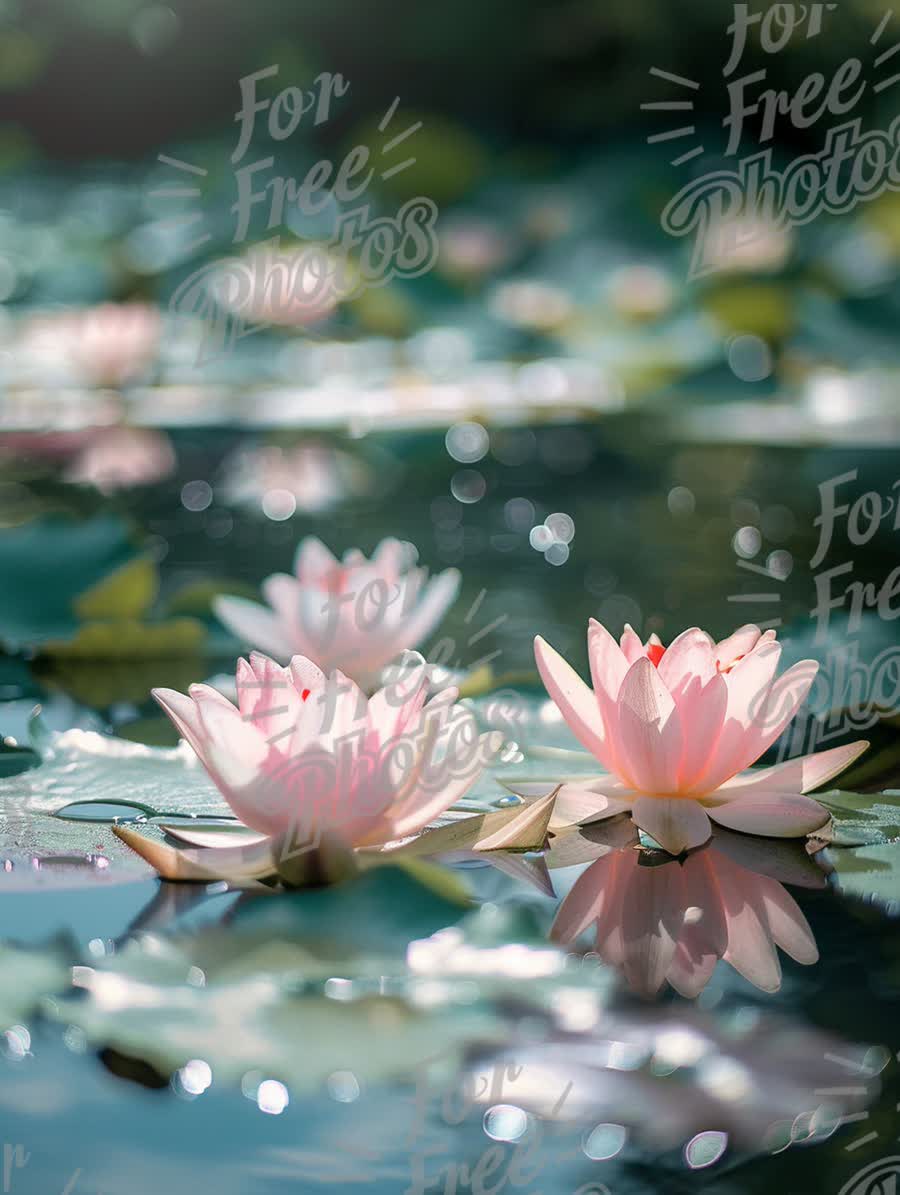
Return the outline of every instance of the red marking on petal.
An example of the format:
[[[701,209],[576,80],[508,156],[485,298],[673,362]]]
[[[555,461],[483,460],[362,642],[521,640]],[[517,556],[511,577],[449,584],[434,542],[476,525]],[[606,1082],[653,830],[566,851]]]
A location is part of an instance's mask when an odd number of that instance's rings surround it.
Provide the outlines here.
[[[662,644],[651,644],[647,645],[647,656],[653,665],[658,667],[661,659],[665,653],[666,649]]]
[[[307,688],[302,690],[301,695],[302,701],[306,701],[310,695],[311,690]]]

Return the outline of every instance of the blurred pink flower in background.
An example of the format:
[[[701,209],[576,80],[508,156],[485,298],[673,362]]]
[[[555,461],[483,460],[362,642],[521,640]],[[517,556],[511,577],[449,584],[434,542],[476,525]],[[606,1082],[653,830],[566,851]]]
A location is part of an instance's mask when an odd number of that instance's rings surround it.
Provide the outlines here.
[[[473,715],[456,702],[457,690],[446,689],[426,703],[428,665],[412,652],[390,685],[367,699],[356,684],[337,670],[326,676],[311,660],[296,655],[286,668],[255,652],[237,663],[237,707],[210,685],[192,685],[189,696],[167,689],[153,689],[154,697],[195,752],[232,809],[246,826],[267,836],[291,832],[298,841],[314,841],[327,831],[351,846],[377,846],[415,834],[453,805],[470,787],[502,742],[502,735],[493,731],[479,736]]]
[[[223,260],[210,279],[210,290],[220,307],[250,323],[298,327],[324,319],[333,312],[341,298],[351,289],[341,262],[320,245],[310,242],[282,247],[276,242],[253,247],[240,257]]]
[[[73,381],[99,386],[118,387],[139,377],[154,360],[159,346],[162,322],[159,310],[152,304],[131,302],[127,303],[106,303],[90,308],[40,312],[29,317],[23,328],[23,350],[28,357],[34,359],[38,371],[49,375],[58,371],[70,376]]]
[[[608,852],[584,869],[560,906],[550,936],[565,946],[593,925],[596,936],[595,951],[603,961],[622,970],[630,987],[642,996],[654,996],[666,981],[683,996],[693,998],[705,988],[719,959],[723,959],[751,983],[766,992],[779,989],[782,976],[776,945],[801,964],[814,964],[819,957],[812,931],[796,902],[777,879],[742,864],[739,836],[718,832],[708,845],[680,860],[634,849],[635,843]],[[775,870],[792,882],[816,889],[826,886],[825,875],[797,844],[795,857],[778,858]]]
[[[97,430],[66,471],[66,481],[92,485],[105,494],[134,486],[152,483],[168,476],[175,467],[175,456],[171,441],[165,433],[147,429],[120,426]]]
[[[268,517],[279,519],[289,517],[297,510],[314,512],[327,509],[349,496],[365,492],[371,482],[370,471],[362,462],[322,441],[308,440],[286,448],[271,443],[240,448],[226,464],[223,491],[227,502],[255,508]]]
[[[675,854],[701,845],[711,836],[711,821],[735,830],[779,837],[804,836],[828,822],[828,811],[805,794],[834,777],[858,757],[868,744],[859,742],[754,771],[746,771],[779,737],[805,701],[819,666],[813,660],[802,661],[776,679],[781,650],[774,633],[748,624],[718,644],[697,627],[685,631],[666,649],[654,635],[644,645],[629,626],[618,643],[596,620],[589,621],[588,645],[593,691],[542,637],[535,638],[536,663],[548,692],[574,734],[605,768],[608,775],[562,787],[556,806],[561,815],[583,823],[629,811],[635,823],[665,849]]]
[[[369,560],[357,549],[348,550],[340,562],[319,539],[308,537],[301,542],[295,556],[294,575],[274,574],[263,582],[262,589],[269,607],[235,596],[219,596],[213,606],[220,620],[241,640],[285,661],[297,653],[309,657],[327,672],[339,668],[363,687],[374,687],[384,667],[404,650],[418,645],[433,631],[456,597],[460,580],[458,570],[448,569],[429,580],[426,569],[415,566],[417,554],[413,545],[389,537],[381,542]]]

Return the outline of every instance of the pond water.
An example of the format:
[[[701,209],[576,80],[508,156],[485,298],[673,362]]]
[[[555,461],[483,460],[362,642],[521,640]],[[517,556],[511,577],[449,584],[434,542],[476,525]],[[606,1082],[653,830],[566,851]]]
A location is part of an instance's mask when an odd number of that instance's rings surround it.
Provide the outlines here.
[[[815,855],[726,833],[698,852],[700,862],[672,861],[630,839],[597,832],[541,853],[451,857],[452,885],[431,870],[377,869],[335,889],[282,893],[162,883],[100,823],[55,820],[33,799],[44,767],[71,768],[78,799],[146,799],[151,783],[130,756],[100,758],[90,773],[57,746],[37,769],[5,753],[0,820],[8,856],[0,884],[0,1013],[8,1022],[0,1073],[3,1191],[49,1195],[186,1194],[201,1182],[222,1195],[322,1189],[455,1192],[834,1191],[897,1153],[898,900],[887,795],[868,835]],[[834,645],[856,640],[866,661],[890,646],[890,618],[846,622],[848,580],[882,587],[897,557],[891,518],[855,536],[839,515],[824,563],[814,567],[828,482],[856,470],[840,497],[893,492],[895,449],[681,441],[660,412],[595,422],[377,433],[356,438],[216,427],[170,429],[173,470],[157,482],[106,494],[64,482],[40,451],[4,462],[0,602],[0,732],[25,745],[32,706],[43,705],[36,752],[73,725],[164,750],[178,739],[148,695],[155,684],[179,689],[232,671],[239,647],[210,614],[215,591],[252,595],[268,574],[288,570],[299,538],[315,534],[337,552],[395,535],[417,545],[421,564],[461,569],[462,592],[425,654],[455,671],[482,674],[474,706],[487,726],[518,696],[525,711],[508,769],[548,779],[575,745],[546,713],[531,648],[539,631],[586,675],[586,619],[670,638],[694,623],[720,638],[745,621],[778,622],[788,657],[827,660]],[[744,920],[693,1000],[652,979],[666,922],[662,903],[681,900],[685,927],[720,899],[737,921],[765,905],[781,965]],[[148,600],[120,593],[121,616],[73,615],[73,599],[138,554],[153,566]],[[569,918],[586,932],[551,948],[547,935],[561,904],[572,909],[588,896],[630,962],[615,967],[616,943],[594,944],[593,917]],[[857,779],[856,789],[888,794],[897,784],[896,732],[887,719],[871,727],[879,765]],[[160,808],[187,808],[192,779],[175,772]],[[95,650],[71,648],[79,622],[108,624]],[[473,798],[489,811],[507,790],[483,779]],[[156,624],[137,650],[121,628],[126,620]],[[823,606],[823,568],[853,563],[832,580]]]

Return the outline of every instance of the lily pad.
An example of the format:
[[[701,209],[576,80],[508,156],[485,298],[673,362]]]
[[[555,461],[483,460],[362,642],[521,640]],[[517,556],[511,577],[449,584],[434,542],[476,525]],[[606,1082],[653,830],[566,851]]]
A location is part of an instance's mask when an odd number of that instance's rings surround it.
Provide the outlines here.
[[[894,912],[900,911],[900,841],[863,846],[856,848],[836,848],[827,850],[827,860],[832,865],[837,889],[843,893],[888,906]]]
[[[103,516],[82,522],[56,516],[31,521],[23,526],[5,531],[0,540],[0,632],[5,643],[16,651],[22,646],[39,644],[50,638],[68,638],[78,627],[75,600],[133,559],[136,554],[124,523],[114,516]]]
[[[834,823],[833,843],[848,846],[889,842],[900,837],[900,793],[891,791],[871,794],[835,790],[816,794],[814,798],[831,812]]]
[[[232,813],[191,749],[184,743],[171,749],[152,748],[92,732],[77,729],[50,734],[37,723],[33,728],[34,748],[41,754],[42,764],[17,776],[0,780],[0,839],[7,849],[45,853],[86,854],[102,850],[115,864],[145,870],[145,865],[105,827],[94,822],[65,820],[51,815],[76,802],[103,801],[114,807],[136,803],[165,815],[203,815],[217,817]]]

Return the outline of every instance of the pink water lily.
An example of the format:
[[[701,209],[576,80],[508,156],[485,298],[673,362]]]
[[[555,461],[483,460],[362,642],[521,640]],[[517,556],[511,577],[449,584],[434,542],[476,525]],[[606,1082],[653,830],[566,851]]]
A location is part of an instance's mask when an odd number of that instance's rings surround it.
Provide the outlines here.
[[[297,843],[316,842],[326,831],[350,846],[377,846],[415,834],[453,805],[470,787],[503,742],[498,732],[479,735],[471,712],[456,703],[457,690],[448,687],[426,702],[427,666],[422,657],[410,652],[392,683],[368,699],[354,682],[337,670],[326,676],[312,661],[296,655],[286,668],[256,652],[237,663],[237,707],[210,685],[192,685],[189,696],[170,689],[155,689],[152,694],[195,752],[234,812],[246,826],[268,836],[289,832]]]
[[[548,692],[574,734],[606,769],[606,775],[560,789],[556,816],[586,822],[629,811],[634,822],[666,850],[676,854],[703,844],[711,834],[711,821],[738,831],[780,837],[810,835],[828,821],[829,813],[807,794],[845,769],[869,744],[860,742],[787,761],[762,770],[746,771],[780,736],[804,702],[819,667],[813,660],[802,661],[777,678],[781,649],[773,633],[748,624],[718,644],[698,627],[685,630],[666,649],[655,635],[644,645],[629,627],[618,643],[600,623],[590,620],[588,645],[593,691],[554,649],[538,636],[535,642],[536,663]]]
[[[216,615],[238,638],[284,662],[298,654],[308,657],[326,671],[339,669],[368,689],[376,685],[384,667],[406,649],[417,647],[433,630],[458,594],[459,572],[451,568],[429,580],[426,568],[415,567],[416,551],[412,545],[389,537],[381,542],[369,560],[357,549],[349,550],[340,562],[318,538],[306,537],[297,548],[293,575],[273,574],[261,586],[269,607],[239,597],[221,596],[215,602]]]

